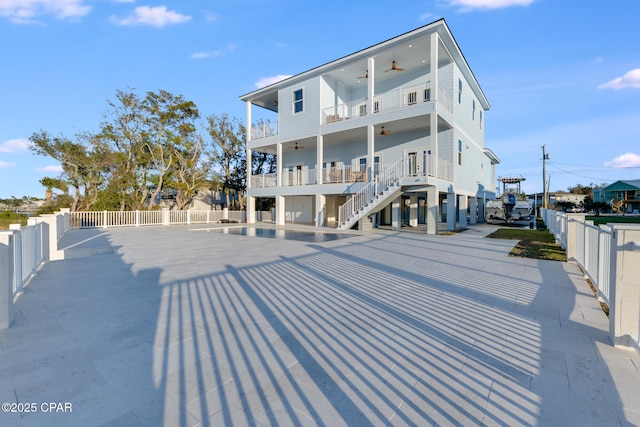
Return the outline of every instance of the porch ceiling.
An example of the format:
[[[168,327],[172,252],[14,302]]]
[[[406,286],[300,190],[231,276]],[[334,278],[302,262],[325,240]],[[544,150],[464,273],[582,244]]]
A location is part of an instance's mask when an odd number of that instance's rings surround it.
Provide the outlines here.
[[[404,40],[392,49],[387,49],[373,56],[375,61],[374,77],[375,81],[381,81],[395,77],[402,73],[409,73],[421,69],[430,69],[430,39],[429,35],[424,35],[413,39]],[[345,63],[326,73],[324,75],[333,79],[350,88],[355,88],[367,86],[367,77],[368,65],[367,57],[361,57]],[[385,72],[391,68],[393,61],[396,61],[398,68],[404,69],[404,71],[397,71],[393,70]],[[449,58],[442,56],[440,60],[441,64],[450,62]]]

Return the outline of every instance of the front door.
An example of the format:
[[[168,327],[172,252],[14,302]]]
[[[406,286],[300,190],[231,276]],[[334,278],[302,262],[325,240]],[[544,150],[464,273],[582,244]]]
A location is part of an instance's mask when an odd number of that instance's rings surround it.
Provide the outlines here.
[[[426,150],[422,150],[418,151],[412,151],[407,153],[407,176],[423,176],[426,170],[426,164],[427,154]]]

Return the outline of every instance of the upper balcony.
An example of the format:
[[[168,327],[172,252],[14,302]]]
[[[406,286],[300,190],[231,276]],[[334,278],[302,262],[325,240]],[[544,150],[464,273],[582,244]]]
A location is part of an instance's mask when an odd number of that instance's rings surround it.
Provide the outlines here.
[[[373,97],[373,113],[379,113],[408,108],[425,103],[433,102],[431,82],[428,81],[422,84],[403,87],[377,94]],[[346,103],[342,103],[322,110],[322,124],[336,123],[343,120],[359,118],[367,115],[367,96]],[[278,130],[276,124],[262,124],[251,126],[251,141],[261,140],[257,146],[262,146],[277,142]],[[444,89],[438,85],[437,103],[453,114],[453,102]]]
[[[432,97],[431,81],[427,81],[426,83],[404,87],[377,94],[373,97],[373,113],[377,113],[391,111],[409,107],[428,102],[433,102]],[[367,115],[367,102],[368,98],[366,97],[324,109],[322,113],[322,124],[327,124],[349,119],[361,117]],[[442,87],[438,86],[438,103],[451,113],[453,113],[453,103]]]

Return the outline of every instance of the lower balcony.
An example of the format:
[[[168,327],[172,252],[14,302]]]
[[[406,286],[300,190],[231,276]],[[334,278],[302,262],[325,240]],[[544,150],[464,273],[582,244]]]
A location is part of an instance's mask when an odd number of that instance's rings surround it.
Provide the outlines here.
[[[401,164],[403,177],[409,178],[416,177],[433,177],[453,182],[453,163],[441,159],[436,163],[434,156],[426,154],[422,155],[415,155],[411,154],[402,159]],[[349,166],[328,167],[322,168],[322,184],[333,184],[363,182],[368,181],[366,165]],[[316,169],[299,166],[283,169],[281,176],[281,187],[312,185],[318,184]],[[251,175],[250,188],[264,188],[277,187],[277,173]],[[374,168],[375,176],[384,168],[386,164],[375,163]]]

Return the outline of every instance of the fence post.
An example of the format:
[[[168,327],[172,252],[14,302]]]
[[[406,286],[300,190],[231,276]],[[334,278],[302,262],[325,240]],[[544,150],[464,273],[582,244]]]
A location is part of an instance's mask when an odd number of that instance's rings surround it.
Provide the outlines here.
[[[167,208],[163,208],[162,211],[162,225],[170,225],[170,218],[169,209]]]
[[[610,302],[610,335],[615,346],[631,346],[640,351],[638,344],[640,333],[640,225],[616,224],[609,224],[612,230],[611,245]]]
[[[191,223],[191,209],[188,209],[187,212],[187,224],[190,225]]]
[[[140,223],[140,212],[141,211],[137,210],[135,212],[135,226],[138,227],[139,227]]]
[[[13,247],[14,251],[13,258],[14,261],[13,266],[14,271],[13,288],[12,290],[14,294],[19,291],[22,287],[22,282],[23,273],[22,275],[23,258],[22,260],[23,252],[22,248],[23,246],[23,235],[20,224],[10,224],[9,227],[12,232],[14,237],[13,242]]]
[[[212,211],[208,210],[205,212],[207,212],[206,217],[206,223],[209,224],[210,222],[210,212]]]
[[[14,274],[13,269],[14,262],[13,261],[13,232],[0,232],[0,330],[8,328],[13,320],[13,285],[12,283]]]
[[[107,228],[107,223],[108,225],[107,217],[108,213],[105,209],[103,212],[103,228]]]

